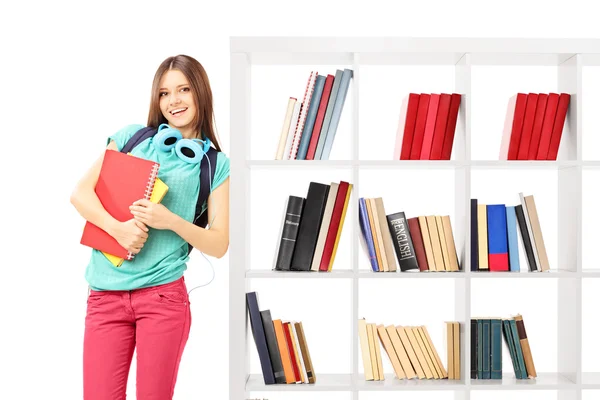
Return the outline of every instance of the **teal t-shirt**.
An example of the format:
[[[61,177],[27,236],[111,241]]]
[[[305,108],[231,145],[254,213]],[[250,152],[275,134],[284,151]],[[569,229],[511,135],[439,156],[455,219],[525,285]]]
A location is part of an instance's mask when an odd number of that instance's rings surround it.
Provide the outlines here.
[[[92,290],[130,290],[165,284],[179,279],[187,268],[186,263],[189,259],[187,242],[172,230],[160,230],[149,227],[148,238],[140,252],[132,261],[124,260],[120,267],[115,267],[100,251],[93,249],[90,261],[86,268],[85,277]],[[170,152],[162,152],[155,147],[152,137],[139,144],[131,151],[132,155],[154,161],[160,164],[158,176],[169,188],[161,203],[169,210],[191,223],[194,218],[200,183],[200,164],[189,164],[178,157],[173,146]],[[210,168],[216,168],[212,185],[212,191],[229,177],[230,166],[229,158],[222,152],[218,152],[216,165]],[[112,138],[120,151],[125,144],[143,125],[136,124],[127,126],[108,138],[107,145]],[[208,208],[204,203],[203,210]]]

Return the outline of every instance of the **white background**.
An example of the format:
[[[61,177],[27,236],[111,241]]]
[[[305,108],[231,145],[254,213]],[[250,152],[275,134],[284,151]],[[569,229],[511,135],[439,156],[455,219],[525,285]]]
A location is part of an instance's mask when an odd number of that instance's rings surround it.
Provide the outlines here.
[[[125,2],[30,2],[0,6],[1,79],[0,112],[2,116],[3,149],[0,164],[3,180],[0,199],[2,217],[0,314],[2,338],[0,342],[0,399],[82,398],[82,349],[87,287],[83,274],[90,250],[78,244],[84,222],[68,200],[78,179],[105,147],[106,137],[127,124],[146,122],[152,76],[162,59],[182,53],[195,57],[205,66],[212,85],[218,133],[226,153],[230,145],[229,118],[229,36],[303,36],[524,37],[600,37],[596,14],[581,2],[504,1],[493,5],[477,1],[429,2],[329,2],[306,0],[299,3],[273,1],[221,2]],[[193,320],[191,334],[183,357],[175,393],[175,399],[228,399],[228,256],[218,260],[211,260],[217,274],[212,284],[191,293]],[[489,309],[476,306],[475,296],[486,291],[491,282],[472,283],[472,312],[529,313],[528,331],[540,372],[556,370],[556,335],[533,323],[534,312],[548,312],[550,329],[556,327],[556,292],[552,290],[553,280],[526,281],[529,291],[520,310],[514,300],[500,310],[496,299]],[[600,282],[593,280],[584,284],[584,371],[598,370],[597,306],[588,305]],[[211,278],[210,265],[195,251],[186,274],[189,290]],[[412,308],[421,300],[404,296],[397,313],[390,313],[382,323],[404,324],[400,307]],[[481,143],[480,156],[474,154],[479,144],[474,120],[473,159],[493,159],[496,153]],[[451,392],[421,393],[406,398],[432,399],[451,398]],[[302,319],[304,315],[294,309],[277,309],[278,317]],[[135,398],[135,360],[128,385],[128,398]],[[550,220],[555,204],[551,198],[546,210],[539,210],[542,221]],[[302,395],[261,394],[270,399],[301,399]],[[584,148],[584,159],[600,159],[598,149]],[[333,362],[323,360],[328,367],[338,362],[343,373],[349,354]],[[306,80],[304,71],[298,78],[297,95],[301,95]],[[350,323],[342,312],[340,334],[346,334]],[[278,128],[265,145],[274,151],[278,136]],[[453,293],[450,280],[441,283],[441,293]],[[360,155],[368,159],[375,150],[371,142]],[[335,158],[346,159],[342,139]],[[472,191],[486,194],[485,181],[473,180],[482,184]],[[584,196],[593,200],[595,189],[588,185]],[[557,241],[556,227],[549,223],[548,234]],[[363,397],[374,399],[393,398],[383,393]],[[510,393],[516,398],[534,398],[529,393]],[[539,399],[555,398],[553,393],[536,393]],[[348,295],[350,289],[340,282],[339,294]],[[266,294],[264,308],[276,307]],[[536,293],[548,300],[533,304]],[[284,103],[277,102],[275,113],[284,111]],[[471,398],[490,398],[479,392]],[[588,82],[598,85],[598,74]],[[442,307],[440,319],[449,317]],[[507,288],[494,290],[499,297]],[[273,242],[270,230],[263,233]],[[440,208],[454,209],[442,202]],[[338,297],[332,304],[344,304]],[[400,281],[391,286],[405,287]],[[429,212],[415,209],[414,214]],[[280,207],[280,197],[273,204]]]

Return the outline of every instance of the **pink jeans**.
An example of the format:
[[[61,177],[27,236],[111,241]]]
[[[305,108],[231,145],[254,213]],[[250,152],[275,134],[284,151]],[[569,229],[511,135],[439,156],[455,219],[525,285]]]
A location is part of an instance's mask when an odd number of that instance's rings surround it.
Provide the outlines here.
[[[83,360],[84,388],[84,400],[126,400],[126,390],[129,371],[134,349],[137,348],[137,365],[136,388],[137,400],[163,400],[172,399],[181,357],[188,338],[191,324],[190,304],[184,277],[176,281],[162,285],[130,291],[91,291],[88,298],[85,325]]]

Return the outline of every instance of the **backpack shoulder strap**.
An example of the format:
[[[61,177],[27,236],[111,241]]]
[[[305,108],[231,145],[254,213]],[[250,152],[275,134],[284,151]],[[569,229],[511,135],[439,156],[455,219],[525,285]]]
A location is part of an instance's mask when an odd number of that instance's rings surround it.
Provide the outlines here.
[[[153,127],[146,127],[137,131],[127,142],[121,150],[121,152],[126,154],[149,137],[153,137],[156,133],[157,129]]]
[[[214,179],[216,168],[218,151],[211,146],[207,153],[207,157],[202,157],[200,168],[200,187],[198,199],[196,206],[194,221],[194,224],[205,228],[208,223],[208,214],[207,210],[202,214],[202,206],[208,199],[210,193],[211,185]],[[188,254],[190,253],[193,247],[189,245]],[[209,168],[209,160],[210,162],[210,171]]]

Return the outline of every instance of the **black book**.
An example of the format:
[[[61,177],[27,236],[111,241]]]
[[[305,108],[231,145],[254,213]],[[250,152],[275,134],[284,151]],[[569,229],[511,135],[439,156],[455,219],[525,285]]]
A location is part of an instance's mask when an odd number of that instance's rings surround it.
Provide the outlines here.
[[[270,358],[264,329],[259,309],[256,292],[246,293],[247,307],[250,319],[252,333],[257,349],[261,365],[265,385],[273,384],[276,383],[272,365]]]
[[[292,257],[291,270],[302,271],[310,271],[314,252],[318,238],[322,218],[326,204],[330,185],[313,182],[310,183],[298,231],[294,252]]]
[[[271,315],[270,310],[260,311],[261,318],[265,334],[272,367],[274,372],[276,383],[281,383],[285,385],[286,381],[282,363]]]
[[[277,258],[275,268],[277,270],[285,270],[289,271],[298,234],[301,217],[305,203],[305,199],[301,197],[289,196],[286,208],[286,213],[284,218]]]
[[[389,231],[392,237],[392,240],[401,271],[414,270],[419,270],[418,264],[411,236],[406,218],[404,212],[399,212],[386,216]]]
[[[470,353],[471,360],[470,371],[471,379],[477,379],[477,365],[478,361],[477,359],[478,351],[477,353],[478,337],[478,331],[477,326],[478,328],[477,320],[471,319],[470,323],[471,331],[471,355]]]
[[[530,238],[525,219],[525,216],[521,205],[516,205],[515,210],[516,216],[518,223],[522,241],[525,251],[530,271],[537,271],[533,249]]]
[[[478,256],[479,258],[478,249],[478,203],[478,199],[471,199],[471,224],[470,222],[471,230],[470,229],[471,237],[471,271],[478,271]]]

